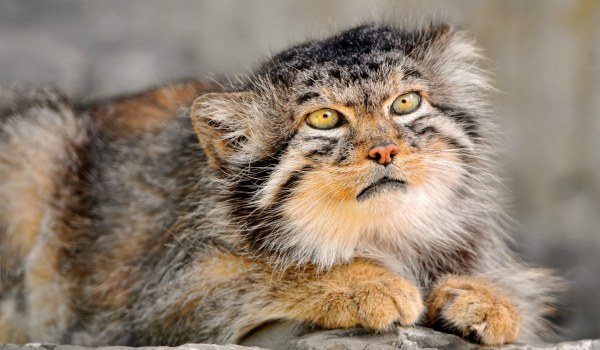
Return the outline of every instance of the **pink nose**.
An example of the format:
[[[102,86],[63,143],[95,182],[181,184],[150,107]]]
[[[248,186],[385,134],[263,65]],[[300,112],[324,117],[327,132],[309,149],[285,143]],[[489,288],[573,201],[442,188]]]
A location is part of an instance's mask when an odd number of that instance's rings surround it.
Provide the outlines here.
[[[399,152],[399,147],[392,143],[387,143],[389,144],[376,146],[369,150],[368,154],[369,158],[377,162],[382,165],[387,165],[391,163],[394,156],[396,154]]]

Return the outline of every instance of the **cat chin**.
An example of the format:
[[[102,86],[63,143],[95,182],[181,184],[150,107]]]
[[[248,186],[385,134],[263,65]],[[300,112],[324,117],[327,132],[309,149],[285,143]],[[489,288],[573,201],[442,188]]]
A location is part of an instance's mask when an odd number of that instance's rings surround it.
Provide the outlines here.
[[[443,209],[457,204],[450,202],[449,196],[443,194],[440,190],[421,185],[411,188],[393,185],[385,185],[362,200],[328,201],[312,201],[308,198],[288,203],[283,210],[287,228],[281,231],[281,235],[271,240],[272,247],[290,252],[292,260],[301,263],[312,262],[323,268],[329,268],[335,264],[351,260],[356,255],[356,251],[368,246],[381,251],[405,251],[415,247],[444,244],[456,239],[449,230],[460,231],[459,223]]]

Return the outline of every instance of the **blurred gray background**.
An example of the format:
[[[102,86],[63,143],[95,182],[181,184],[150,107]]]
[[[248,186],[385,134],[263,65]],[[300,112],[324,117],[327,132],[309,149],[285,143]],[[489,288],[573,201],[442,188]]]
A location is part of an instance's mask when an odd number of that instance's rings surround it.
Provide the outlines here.
[[[519,252],[531,263],[557,268],[574,285],[564,301],[565,315],[559,319],[566,339],[600,338],[600,1],[364,1],[270,1],[106,0],[100,1],[38,0],[3,0],[0,4],[0,85],[53,83],[73,98],[87,100],[138,90],[165,82],[191,77],[203,79],[247,71],[266,56],[308,37],[319,37],[364,21],[384,19],[392,23],[401,23],[418,17],[447,19],[459,27],[470,31],[489,58],[499,92],[493,101],[506,140],[503,177],[513,196],[511,211],[518,222],[514,235]]]

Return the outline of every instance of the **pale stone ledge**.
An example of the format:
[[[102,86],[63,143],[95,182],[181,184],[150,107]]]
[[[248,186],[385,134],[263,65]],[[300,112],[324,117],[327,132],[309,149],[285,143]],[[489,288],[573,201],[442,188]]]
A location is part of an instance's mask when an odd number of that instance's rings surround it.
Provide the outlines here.
[[[468,350],[489,348],[476,345],[463,340],[456,336],[438,332],[423,327],[405,328],[399,328],[397,333],[381,334],[374,334],[359,329],[320,331],[311,331],[290,323],[282,323],[268,326],[260,329],[242,343],[246,346],[228,345],[189,344],[173,348],[165,347],[151,347],[137,348],[136,350],[240,350],[248,349],[297,350],[392,350],[447,349]],[[600,340],[582,340],[553,344],[519,344],[500,347],[504,350],[600,350]],[[84,350],[91,349],[79,346],[31,343],[23,345],[0,344],[0,350]],[[101,347],[94,350],[132,350],[135,348],[121,347]]]

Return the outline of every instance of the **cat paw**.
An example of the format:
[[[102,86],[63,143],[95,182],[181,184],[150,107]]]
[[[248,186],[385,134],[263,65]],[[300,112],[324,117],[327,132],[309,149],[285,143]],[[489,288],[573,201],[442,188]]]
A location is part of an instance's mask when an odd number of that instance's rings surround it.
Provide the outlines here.
[[[424,305],[420,291],[413,283],[397,275],[378,265],[359,261],[334,272],[323,281],[321,287],[324,292],[319,306],[314,309],[319,315],[316,323],[327,328],[346,328],[360,326],[371,330],[380,331],[389,330],[394,324],[409,325],[416,323],[424,312]]]
[[[514,342],[519,333],[520,323],[520,316],[517,310],[508,299],[504,296],[490,283],[475,277],[460,276],[462,277],[450,277],[443,280],[434,287],[427,301],[429,309],[427,315],[430,324],[458,334],[466,338],[488,345],[499,345]]]
[[[404,326],[416,323],[424,311],[424,305],[418,288],[408,281],[398,277],[391,279],[383,280],[375,282],[367,282],[359,283],[355,288],[353,295],[356,305],[356,310],[359,324],[365,328],[375,330],[385,330],[396,323]]]

